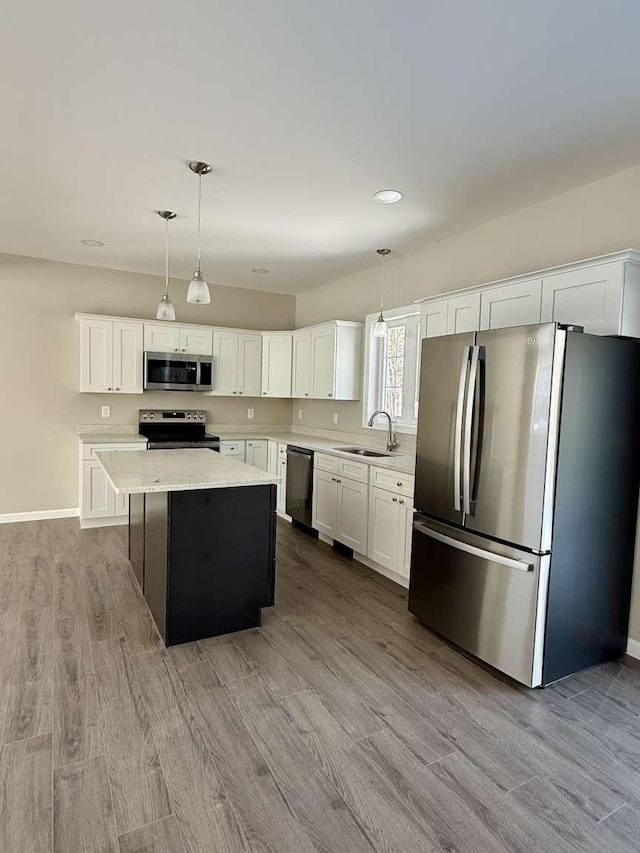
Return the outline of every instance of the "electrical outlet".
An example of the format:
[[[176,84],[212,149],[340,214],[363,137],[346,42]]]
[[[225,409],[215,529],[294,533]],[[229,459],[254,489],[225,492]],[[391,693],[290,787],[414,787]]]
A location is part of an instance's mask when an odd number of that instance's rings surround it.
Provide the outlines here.
[[[101,417],[104,418],[110,418],[111,416],[111,409],[110,405],[103,405],[101,408]]]
[[[302,420],[303,416],[303,411],[302,409],[298,409],[298,420]]]
[[[247,418],[250,419],[254,419],[255,415],[255,409],[253,408],[248,408],[247,411]]]
[[[333,424],[336,425],[337,425],[339,420],[339,416],[338,412],[334,412],[333,415]]]

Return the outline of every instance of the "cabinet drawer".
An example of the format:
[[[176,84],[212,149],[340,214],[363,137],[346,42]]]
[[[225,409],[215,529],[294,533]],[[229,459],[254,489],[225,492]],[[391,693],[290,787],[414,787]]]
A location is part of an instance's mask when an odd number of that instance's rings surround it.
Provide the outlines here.
[[[326,471],[336,473],[338,472],[338,458],[333,456],[325,455],[327,454],[316,453],[314,456],[314,467]]]
[[[378,468],[371,466],[371,474],[370,485],[409,497],[413,497],[414,489],[414,476],[409,474],[392,471],[386,469]]]
[[[133,444],[108,444],[100,443],[96,444],[82,444],[82,460],[96,460],[95,453],[105,451],[134,451],[146,450],[146,444],[142,443]]]
[[[220,453],[223,455],[235,455],[244,457],[245,451],[245,441],[220,441]]]
[[[287,449],[288,445],[284,443],[278,443],[278,454],[280,458],[285,458],[286,460]]]
[[[337,458],[338,465],[337,470],[338,474],[355,481],[366,483],[368,482],[368,470],[369,466],[365,463],[354,461],[347,459]]]

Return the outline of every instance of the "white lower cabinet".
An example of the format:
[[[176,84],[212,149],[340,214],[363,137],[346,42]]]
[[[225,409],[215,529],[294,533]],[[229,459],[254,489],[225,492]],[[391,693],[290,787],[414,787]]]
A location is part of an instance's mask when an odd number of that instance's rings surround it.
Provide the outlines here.
[[[243,461],[245,461],[245,440],[222,440],[220,443],[220,454],[226,456],[230,456],[239,458]]]
[[[278,468],[277,472],[280,479],[279,483],[277,485],[276,512],[282,516],[286,516],[286,488],[287,466],[287,461],[286,456],[283,458],[278,458]]]
[[[246,440],[245,462],[249,464],[267,471],[268,469],[268,453],[267,440]]]
[[[369,529],[367,557],[389,571],[408,579],[410,567],[413,511],[409,499],[380,488],[371,487],[369,497]]]
[[[106,451],[145,451],[145,445],[140,443],[128,445],[117,444],[111,445],[101,444],[80,446],[80,478],[79,511],[81,527],[103,526],[127,523],[129,504],[127,495],[117,495],[109,483],[103,469],[95,456],[95,452]]]
[[[365,553],[367,545],[368,503],[368,484],[342,477],[338,477],[324,470],[314,469],[314,484],[312,504],[312,526],[321,533],[342,543],[360,553]]]

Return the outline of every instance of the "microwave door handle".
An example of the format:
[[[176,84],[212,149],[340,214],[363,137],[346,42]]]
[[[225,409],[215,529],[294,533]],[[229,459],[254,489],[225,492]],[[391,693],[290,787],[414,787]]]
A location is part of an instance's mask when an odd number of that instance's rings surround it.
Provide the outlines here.
[[[469,380],[466,397],[462,469],[463,473],[462,493],[463,497],[463,510],[465,514],[472,515],[471,494],[471,452],[476,391],[480,346],[472,346],[471,367],[469,373]]]
[[[464,346],[463,351],[459,380],[454,431],[454,467],[453,478],[454,508],[458,511],[462,511],[461,498],[461,459],[464,403],[467,372],[471,348],[470,346]]]
[[[200,359],[196,359],[196,385],[198,388],[201,384],[201,363]]]

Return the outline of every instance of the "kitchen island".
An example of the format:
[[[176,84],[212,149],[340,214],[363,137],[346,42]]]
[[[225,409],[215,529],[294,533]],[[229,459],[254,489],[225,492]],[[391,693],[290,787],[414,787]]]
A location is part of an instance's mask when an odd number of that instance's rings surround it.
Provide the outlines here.
[[[258,626],[261,618],[261,608],[274,604],[275,567],[276,477],[258,468],[205,449],[180,449],[155,451],[99,452],[96,456],[116,494],[129,494],[129,556],[137,579],[161,635],[168,646]]]

